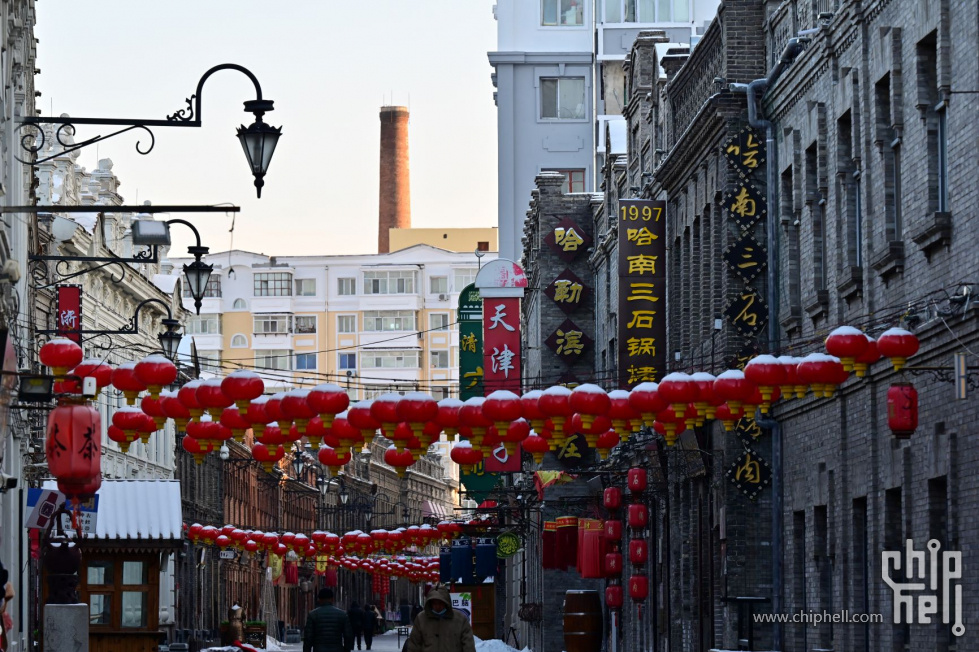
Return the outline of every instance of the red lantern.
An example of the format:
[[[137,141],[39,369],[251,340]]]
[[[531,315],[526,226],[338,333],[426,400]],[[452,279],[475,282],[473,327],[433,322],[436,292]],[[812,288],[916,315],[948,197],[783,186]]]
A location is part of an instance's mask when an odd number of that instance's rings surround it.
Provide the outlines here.
[[[220,420],[221,425],[231,430],[232,435],[237,442],[242,443],[244,440],[245,431],[250,428],[251,424],[241,414],[238,408],[234,407],[229,407],[224,409],[221,415]]]
[[[42,364],[52,369],[52,374],[57,377],[64,377],[69,370],[79,365],[84,357],[82,348],[75,342],[66,338],[55,338],[42,345],[39,351],[39,358]]]
[[[485,401],[483,397],[471,397],[465,401],[463,405],[460,409],[460,425],[467,427],[472,431],[471,440],[474,446],[481,446],[484,438],[489,429],[492,425],[492,421],[487,418],[482,410],[482,406]]]
[[[448,437],[453,437],[458,433],[459,419],[459,411],[464,404],[461,400],[453,398],[446,398],[438,401],[438,412],[435,421]]]
[[[647,507],[643,504],[633,503],[628,505],[627,514],[627,519],[629,527],[638,530],[645,529],[648,522],[648,512]]]
[[[888,391],[887,398],[888,424],[895,437],[899,439],[909,439],[916,429],[918,424],[918,393],[912,384],[900,383],[891,386]]]
[[[415,461],[410,451],[406,450],[402,452],[398,452],[396,448],[392,445],[384,452],[384,462],[395,469],[399,477],[404,477],[407,467],[412,465]]]
[[[636,467],[629,469],[627,476],[627,482],[629,490],[633,493],[640,493],[646,490],[647,486],[647,471],[643,468]]]
[[[252,449],[252,458],[261,463],[266,472],[271,472],[273,468],[285,455],[285,451],[283,446],[267,446],[261,443],[256,443]]]
[[[506,429],[498,432],[501,442],[509,455],[514,455],[517,450],[517,446],[524,442],[530,434],[530,425],[524,418],[519,418],[506,424]]]
[[[196,439],[190,436],[184,436],[181,441],[182,446],[185,452],[192,454],[197,464],[201,464],[211,448],[210,442],[202,441]],[[115,426],[109,427],[109,436],[115,441],[117,440],[112,436],[112,432]],[[122,431],[116,428],[120,433]]]
[[[623,603],[623,589],[621,585],[611,585],[606,587],[605,594],[606,605],[611,609],[618,609],[622,607]]]
[[[270,423],[265,426],[261,435],[256,435],[256,439],[267,446],[276,446],[284,443],[285,439],[281,430],[277,423]]]
[[[645,539],[632,539],[629,543],[629,558],[631,563],[638,566],[645,565],[648,559],[648,545]]]
[[[135,373],[136,362],[126,362],[115,368],[112,373],[112,384],[117,390],[122,391],[129,406],[135,405],[136,399],[141,392],[146,390],[146,385],[142,381],[138,379]]]
[[[844,368],[847,372],[852,370],[856,359],[864,352],[868,345],[867,339],[863,332],[851,326],[842,326],[833,330],[825,340],[825,346],[828,353],[833,356],[840,358]]]
[[[428,394],[421,392],[409,392],[397,402],[396,413],[400,421],[407,422],[415,437],[421,439],[425,423],[436,419],[438,415],[438,403]]]
[[[856,358],[853,366],[855,374],[859,379],[865,376],[869,366],[877,362],[882,357],[878,349],[877,344],[875,339],[867,336],[868,346],[861,355]]]
[[[622,493],[620,488],[616,487],[609,487],[604,490],[603,497],[603,503],[605,508],[611,510],[616,510],[622,507]]]
[[[223,410],[233,404],[233,400],[224,393],[221,388],[223,380],[215,378],[206,380],[196,389],[195,396],[200,407],[206,410],[211,416],[215,420],[219,419]]]
[[[520,398],[520,407],[523,418],[527,419],[533,430],[540,434],[544,428],[546,416],[539,408],[539,399],[543,392],[540,390],[531,390],[524,393]]]
[[[285,392],[280,392],[268,397],[265,402],[264,407],[266,414],[269,418],[269,422],[281,423],[282,427],[287,428],[286,423],[286,418],[281,409],[281,403],[285,396]]]
[[[658,386],[658,395],[671,405],[677,418],[682,419],[688,404],[696,400],[698,395],[698,386],[689,375],[681,372],[673,372],[662,379]]]
[[[755,388],[753,384],[745,378],[744,372],[737,370],[727,370],[717,376],[714,382],[714,396],[722,401],[726,401],[732,409],[737,410],[753,393]]]
[[[733,430],[736,423],[742,416],[742,412],[733,410],[726,402],[716,407],[715,415],[715,419],[720,420],[722,423],[725,430],[729,432]]]
[[[549,445],[546,439],[536,434],[530,434],[522,443],[522,447],[524,451],[532,455],[535,463],[539,465],[542,464],[544,455],[549,451]]]
[[[251,423],[251,426],[256,437],[262,436],[265,430],[267,425],[273,421],[268,415],[265,409],[269,396],[259,396],[248,403],[248,405],[244,414],[244,418]]]
[[[648,596],[648,578],[644,575],[634,575],[630,578],[629,585],[630,597],[636,602],[640,602],[646,600]]]
[[[715,400],[713,388],[716,379],[712,374],[705,372],[696,372],[690,375],[692,380],[698,387],[698,396],[694,404],[698,414],[696,425],[699,426],[703,425],[705,419],[713,419],[715,406],[723,401]]]
[[[356,403],[348,408],[347,413],[347,419],[351,425],[360,430],[363,437],[366,447],[370,447],[380,423],[371,415],[373,402],[372,400],[364,400]]]
[[[583,384],[573,388],[569,401],[570,408],[574,412],[580,414],[583,427],[587,430],[591,429],[596,417],[607,415],[612,404],[606,391],[594,384]]]
[[[604,531],[606,539],[613,542],[620,540],[622,537],[622,521],[616,519],[612,519],[605,522]]]
[[[123,452],[127,452],[130,444],[145,430],[147,415],[139,409],[134,407],[125,407],[117,409],[113,414],[112,419],[112,424],[124,432],[128,441],[119,444]]]
[[[392,393],[386,393],[375,398],[370,408],[370,414],[380,425],[383,435],[389,439],[394,439],[394,431],[398,422],[402,420],[398,416],[398,404],[401,399],[400,395]]]
[[[347,464],[351,459],[351,454],[349,450],[345,450],[341,452],[324,444],[319,449],[317,455],[321,464],[329,468],[333,471],[338,470]]]
[[[221,381],[221,389],[225,396],[231,399],[240,412],[246,411],[250,402],[263,394],[265,385],[261,377],[255,372],[243,369],[239,369],[232,372]]]
[[[141,410],[152,418],[157,430],[162,429],[165,425],[167,418],[163,410],[162,398],[156,398],[149,395],[142,398],[140,404]]]
[[[230,537],[222,534],[215,538],[214,542],[219,548],[224,549],[231,545],[231,541]]]
[[[781,387],[781,393],[784,398],[788,399],[794,396],[797,398],[804,398],[806,393],[806,386],[801,380],[798,373],[798,366],[802,359],[792,356],[784,355],[777,358],[782,365],[785,372],[785,378]]]
[[[668,404],[659,394],[657,382],[643,382],[633,388],[629,395],[629,402],[632,409],[639,413],[645,426],[651,428],[656,418],[656,414],[666,408]]]
[[[630,392],[623,390],[613,390],[607,394],[610,401],[610,405],[608,413],[612,426],[618,434],[622,441],[626,442],[631,434],[633,422],[638,422],[640,415],[630,404]]]
[[[168,418],[173,420],[178,431],[185,431],[187,425],[191,417],[189,410],[179,401],[177,392],[167,391],[163,391],[159,400],[164,414]]]
[[[336,415],[346,411],[349,405],[349,397],[345,390],[336,384],[325,383],[315,387],[309,391],[307,400],[311,409],[318,414],[326,428],[330,428]]]
[[[516,394],[507,390],[497,390],[488,395],[482,405],[483,415],[493,423],[499,433],[506,432],[510,423],[522,417],[522,405],[520,397]]]
[[[194,380],[184,384],[178,391],[177,397],[180,402],[188,411],[192,419],[199,419],[205,410],[196,397],[197,389],[203,385],[203,381],[199,380]]]
[[[611,450],[620,443],[620,436],[615,430],[611,429],[598,436],[596,443],[596,447],[599,452],[600,459],[604,460],[608,459]]]
[[[69,373],[83,379],[94,376],[96,383],[97,390],[96,397],[101,389],[111,384],[113,368],[106,361],[95,359],[85,359]]]
[[[310,391],[302,389],[296,389],[286,393],[281,402],[281,410],[287,421],[294,423],[300,435],[304,435],[309,422],[313,418],[317,416],[317,412],[309,405],[308,399]]]
[[[461,441],[452,447],[450,456],[453,461],[462,467],[464,471],[471,473],[475,468],[483,459],[483,455],[482,451],[474,447],[467,441]]]
[[[147,387],[151,397],[158,398],[161,390],[164,386],[172,384],[177,379],[177,368],[171,360],[162,354],[153,354],[146,357],[135,365],[134,372],[137,379]]]
[[[45,452],[49,470],[57,481],[59,490],[72,500],[87,493],[96,480],[101,478],[101,418],[98,410],[88,405],[68,403],[61,403],[49,414]]]
[[[541,412],[553,423],[555,430],[559,431],[562,429],[567,418],[570,417],[573,411],[570,406],[571,390],[563,386],[552,386],[543,391],[538,402],[538,406]]]
[[[919,340],[912,332],[899,328],[891,328],[883,333],[877,340],[877,349],[881,355],[890,359],[895,371],[899,371],[905,366],[907,359],[916,353],[919,348]]]
[[[773,356],[765,354],[751,359],[744,368],[744,375],[747,380],[757,385],[762,397],[762,412],[767,413],[767,405],[773,402],[773,389],[785,383],[786,373],[782,364]]]

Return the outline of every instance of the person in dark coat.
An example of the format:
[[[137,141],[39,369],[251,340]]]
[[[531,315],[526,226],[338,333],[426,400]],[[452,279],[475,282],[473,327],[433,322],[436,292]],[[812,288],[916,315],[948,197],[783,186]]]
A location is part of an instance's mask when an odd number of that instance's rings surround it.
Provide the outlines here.
[[[378,625],[378,620],[379,616],[373,604],[369,604],[365,606],[363,614],[363,633],[365,646],[366,650],[371,650],[373,637]]]
[[[358,650],[361,650],[362,644],[362,637],[364,626],[364,622],[365,612],[359,606],[358,602],[353,602],[348,610],[347,614]]]
[[[318,607],[308,614],[303,635],[303,652],[350,652],[353,647],[353,634],[350,621],[346,613],[333,605],[334,595],[332,589],[324,588],[319,591],[317,598]]]

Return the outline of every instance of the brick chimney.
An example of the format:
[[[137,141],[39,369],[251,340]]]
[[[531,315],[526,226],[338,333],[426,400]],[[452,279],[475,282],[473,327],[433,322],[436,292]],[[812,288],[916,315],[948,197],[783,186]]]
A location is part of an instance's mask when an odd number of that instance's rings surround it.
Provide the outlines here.
[[[378,253],[388,253],[390,249],[389,238],[389,228],[411,228],[408,132],[409,112],[407,107],[399,106],[385,106],[380,109],[381,134],[380,139],[379,212]]]

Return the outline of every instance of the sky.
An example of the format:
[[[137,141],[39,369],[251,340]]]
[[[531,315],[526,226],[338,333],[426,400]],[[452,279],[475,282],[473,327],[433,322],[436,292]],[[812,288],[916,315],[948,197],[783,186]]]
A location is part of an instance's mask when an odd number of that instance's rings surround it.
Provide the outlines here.
[[[43,114],[159,120],[183,107],[205,71],[219,63],[237,63],[252,71],[275,108],[264,120],[283,129],[260,199],[255,198],[254,182],[235,132],[254,120],[241,103],[254,97],[253,86],[241,72],[221,71],[204,83],[200,129],[154,128],[155,149],[144,157],[135,151],[140,132],[130,132],[82,149],[78,163],[91,170],[101,158],[111,158],[125,203],[184,204],[232,203],[242,208],[234,221],[224,214],[190,215],[205,245],[218,252],[232,247],[272,255],[304,255],[375,252],[377,243],[379,108],[386,104],[410,106],[409,144],[413,227],[497,226],[496,117],[487,52],[495,49],[496,23],[492,15],[493,0],[283,0],[273,3],[250,0],[173,0],[166,2],[123,0],[41,0],[37,2],[38,107]],[[191,243],[190,230],[175,225],[172,232],[175,256]],[[75,140],[106,133],[106,127],[78,127]]]

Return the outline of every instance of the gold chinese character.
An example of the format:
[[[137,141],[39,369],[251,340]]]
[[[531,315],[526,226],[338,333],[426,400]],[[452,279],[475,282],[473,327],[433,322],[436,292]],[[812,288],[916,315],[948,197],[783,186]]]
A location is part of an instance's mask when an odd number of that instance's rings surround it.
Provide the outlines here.
[[[753,247],[745,246],[745,253],[742,253],[740,257],[746,261],[738,264],[737,267],[741,269],[757,266],[759,263],[753,259],[752,253],[755,251]]]
[[[579,303],[583,286],[579,283],[564,279],[555,280],[555,290],[554,299],[556,302]]]
[[[483,370],[481,366],[477,366],[475,371],[465,373],[463,376],[464,379],[472,379],[466,389],[470,389],[476,387],[483,377]]]
[[[759,144],[754,140],[754,134],[748,133],[747,141],[745,146],[746,150],[741,154],[742,158],[742,162],[744,166],[752,169],[757,168],[759,164],[755,157],[758,153],[758,148]]]
[[[555,236],[555,242],[566,252],[573,251],[577,251],[578,247],[584,242],[583,238],[577,234],[574,228],[556,228],[554,232]]]
[[[631,292],[627,297],[627,301],[637,301],[642,300],[651,302],[655,302],[659,301],[659,297],[654,296],[653,292],[654,284],[652,283],[630,283],[630,288]]]
[[[477,338],[475,334],[471,333],[460,338],[460,347],[462,351],[466,351],[474,353],[476,352]]]
[[[642,275],[648,271],[652,276],[656,274],[655,266],[659,256],[648,256],[640,254],[641,255],[629,256],[627,258],[629,265],[628,272],[630,275],[635,274]]]
[[[761,436],[762,432],[761,428],[754,419],[748,417],[744,417],[738,421],[738,427],[739,431],[750,436],[755,439]]]
[[[736,469],[735,480],[741,481],[743,476],[744,482],[755,484],[761,483],[760,464],[752,459],[751,455],[746,453],[743,464]]]
[[[575,443],[579,436],[578,434],[573,434],[565,439],[558,456],[559,459],[572,458],[581,458],[581,454],[580,451]]]
[[[657,311],[647,310],[634,310],[632,313],[632,320],[627,324],[627,328],[651,328],[653,325],[653,318]]]
[[[735,199],[735,203],[731,205],[730,210],[742,217],[753,217],[756,213],[756,204],[754,200],[749,197],[747,187],[742,187],[741,191]]]
[[[650,337],[636,338],[634,337],[627,340],[628,356],[631,357],[641,355],[656,355],[655,344],[655,338]]]
[[[556,339],[557,347],[557,354],[562,355],[581,354],[583,350],[583,342],[581,341],[582,331],[569,331],[565,332],[559,329],[557,331],[558,338]]]
[[[632,384],[640,382],[656,382],[657,378],[656,368],[649,366],[642,366],[638,367],[634,366],[630,366],[627,370],[629,375],[628,378],[628,384]]]
[[[734,321],[742,320],[749,325],[753,327],[757,324],[758,318],[757,313],[749,312],[756,299],[755,294],[744,294],[739,297],[743,300],[747,299],[747,303],[745,306],[737,316]]]
[[[638,246],[647,246],[652,244],[654,240],[659,239],[659,236],[650,231],[646,226],[639,229],[627,229],[627,240],[634,242]]]

